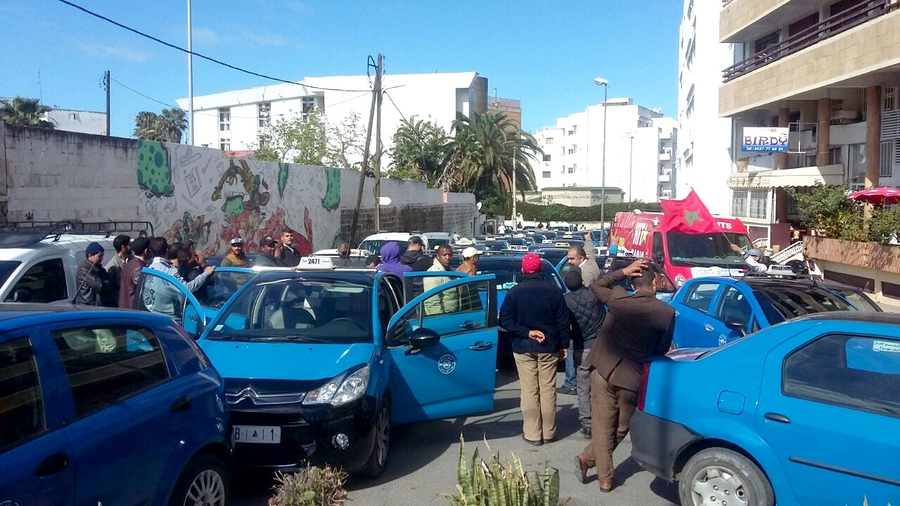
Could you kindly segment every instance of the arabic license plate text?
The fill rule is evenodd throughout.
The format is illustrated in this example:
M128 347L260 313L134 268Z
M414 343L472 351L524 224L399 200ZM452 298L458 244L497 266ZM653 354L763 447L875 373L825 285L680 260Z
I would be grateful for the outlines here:
M281 427L269 426L258 426L234 425L232 431L232 443L246 443L269 444L279 444L281 437Z

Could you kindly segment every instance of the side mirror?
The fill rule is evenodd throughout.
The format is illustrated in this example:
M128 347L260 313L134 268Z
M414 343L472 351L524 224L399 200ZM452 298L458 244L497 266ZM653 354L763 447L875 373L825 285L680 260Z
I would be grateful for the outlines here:
M406 352L407 355L415 353L424 348L436 345L440 342L440 335L432 329L421 327L412 332L408 340L409 346Z
M12 295L12 302L31 302L32 298L32 293L29 289L23 288L17 288Z
M653 262L661 266L665 263L665 258L663 254L659 252L659 254L653 256Z
M746 322L735 320L730 321L726 321L725 326L731 330L740 332L742 336L746 336L746 330L745 332Z

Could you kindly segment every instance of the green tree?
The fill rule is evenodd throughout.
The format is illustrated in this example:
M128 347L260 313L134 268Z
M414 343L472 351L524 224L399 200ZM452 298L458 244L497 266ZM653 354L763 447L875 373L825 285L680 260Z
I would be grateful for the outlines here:
M428 186L434 186L441 172L445 146L449 139L445 130L433 121L420 120L413 116L408 121L404 120L392 138L392 146L389 151L392 161L390 167L390 173L392 177L422 181L426 182Z
M827 237L850 240L867 240L867 234L863 222L863 214L860 206L847 198L847 187L835 185L825 185L817 181L808 193L801 193L790 187L786 187L784 192L795 201L801 221L808 227Z
M459 115L452 125L453 138L446 144L442 172L438 180L439 185L447 190L472 192L479 198L492 196L492 190L498 190L506 211L511 209L512 178L515 173L517 191L523 193L536 188L536 182L530 160L543 154L534 137L520 129L503 113L494 114L489 113L470 117Z
M327 154L327 147L326 124L324 113L321 109L314 109L305 119L298 117L280 119L259 134L255 157L261 161L286 162L307 165L324 165Z
M0 115L5 123L15 126L26 126L51 129L55 129L56 124L46 118L46 114L53 109L40 103L39 99L30 99L19 97L9 100L1 100Z
M173 108L171 109L163 109L160 115L149 111L141 111L136 115L133 136L139 139L175 143L181 143L184 131L187 129L188 124L185 111L179 108Z
M163 109L159 117L162 124L163 136L166 142L178 143L182 143L183 133L188 128L188 123L185 111L179 108L172 108L170 109Z
M360 170L360 163L352 164L350 159L361 159L364 152L364 146L366 131L361 121L359 114L353 112L336 125L327 124L327 152L325 161L329 166L356 170ZM374 155L374 147L371 147L370 165L374 170L374 164L371 160Z

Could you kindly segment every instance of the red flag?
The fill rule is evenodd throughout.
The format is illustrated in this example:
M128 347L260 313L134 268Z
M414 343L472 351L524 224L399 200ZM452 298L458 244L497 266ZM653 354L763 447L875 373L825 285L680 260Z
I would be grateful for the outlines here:
M733 232L733 230L724 230L716 221L700 198L692 189L686 198L682 200L661 199L660 201L663 211L663 221L660 226L665 230L671 230L686 233L697 234L723 232Z

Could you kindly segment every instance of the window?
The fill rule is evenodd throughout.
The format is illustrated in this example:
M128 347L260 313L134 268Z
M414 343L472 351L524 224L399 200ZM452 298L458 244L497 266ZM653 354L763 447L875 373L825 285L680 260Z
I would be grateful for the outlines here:
M262 102L258 104L258 127L263 128L270 124L271 112L271 102Z
M550 178L551 176L551 171L542 171L542 178Z
M66 279L62 259L51 259L36 264L28 269L22 276L7 296L6 301L31 302L47 303L67 299Z
M891 177L894 160L895 148L895 141L890 141L882 142L880 146L880 168L879 173L880 177Z
M752 311L751 305L743 293L736 288L729 286L725 290L715 316L718 319L726 323L737 322L741 323L746 331L751 319Z
M791 37L818 24L819 20L819 13L816 12L804 18L789 25L788 32L788 37Z
M897 87L883 87L882 95L883 105L883 111L893 111L896 107L896 99L895 101Z
M732 215L736 217L744 217L748 216L748 205L747 201L748 195L748 190L734 190L732 198Z
M552 137L549 137L545 139L545 145L552 145L554 140Z
M879 337L832 334L820 337L789 354L784 361L782 385L782 391L786 395L900 418L900 345L900 341L893 337Z
M220 131L230 131L230 108L219 108L219 127Z
M848 181L851 183L855 183L860 184L864 183L865 166L866 160L865 145L863 142L858 144L851 144L849 147L848 172Z
M749 191L749 218L765 219L767 216L767 207L769 199L769 189L755 189Z
M684 303L685 305L706 313L708 310L711 302L719 286L719 283L696 283L691 289L689 293L685 296Z
M3 428L0 432L0 452L43 432L46 428L43 407L42 391L39 383L36 363L29 338L19 338L0 343L0 424Z
M575 170L574 166L570 166L567 171L569 174L573 174L575 171Z
M231 149L230 143L230 139L226 138L222 138L224 139L220 139L220 150L225 151L230 151Z
M544 154L543 156L543 160L544 162L548 162L551 161L551 155L549 154Z
M411 309L397 321L388 338L389 346L402 346L407 344L411 333L420 328L426 328L435 331L443 338L456 334L486 328L488 313L484 307L484 301L491 288L487 281L479 281L445 288L426 299L422 303ZM453 318L445 318L453 314Z
M664 252L662 234L659 232L654 232L652 239L652 259L653 261L661 264L664 260Z
M569 148L567 151L568 154L570 155L574 154L574 148Z
M758 53L778 44L779 40L779 32L775 31L755 41L755 52Z
M113 326L86 326L53 331L52 335L62 359L72 392L76 411L79 416L84 416L105 408L119 401L158 385L170 377L157 337L149 329L137 327Z

